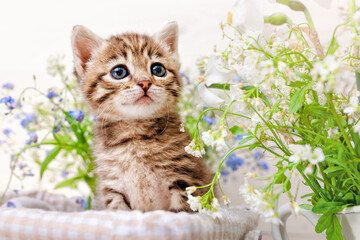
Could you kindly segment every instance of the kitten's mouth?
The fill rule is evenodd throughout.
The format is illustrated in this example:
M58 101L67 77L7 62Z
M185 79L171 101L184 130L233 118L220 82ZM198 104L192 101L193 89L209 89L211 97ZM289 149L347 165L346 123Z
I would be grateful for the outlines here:
M149 96L145 95L141 97L135 102L135 104L140 105L150 105L153 101Z

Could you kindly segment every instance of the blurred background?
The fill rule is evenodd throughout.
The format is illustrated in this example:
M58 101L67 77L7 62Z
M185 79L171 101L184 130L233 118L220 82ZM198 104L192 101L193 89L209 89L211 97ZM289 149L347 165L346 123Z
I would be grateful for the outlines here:
M66 71L70 74L72 70L72 57L70 41L70 34L74 25L84 25L102 37L106 38L113 34L129 31L143 32L151 34L159 30L169 21L177 21L180 28L179 51L183 70L187 72L191 78L196 78L198 74L195 62L199 57L210 54L216 45L221 43L222 35L219 23L226 21L226 17L233 4L232 0L184 0L180 1L168 0L126 0L75 0L35 0L31 1L19 0L12 1L2 1L0 9L0 85L11 81L15 86L13 93L14 97L25 87L34 85L33 76L36 76L38 89L45 90L59 84L47 74L46 67L49 58L53 56L64 56ZM323 8L312 0L302 0L309 9L322 42L326 43L330 41L334 27L342 22L338 7L346 1L332 1L330 8ZM314 228L301 217L291 217L288 224L288 228L290 239L325 239L319 235L315 234ZM224 190L234 204L243 204L237 189L243 180L243 173L247 171L246 167L242 167L237 173L229 177ZM284 12L296 23L306 22L302 14L290 11L287 7L265 1L265 15L269 15L275 12ZM4 189L10 174L8 158L3 157L4 147L0 144L0 190ZM259 227L263 232L263 239L271 239L270 223L260 222ZM23 186L27 189L37 189L41 187L40 182L35 181ZM13 124L2 117L1 129ZM267 162L271 170L266 174L271 174L272 169L271 162Z

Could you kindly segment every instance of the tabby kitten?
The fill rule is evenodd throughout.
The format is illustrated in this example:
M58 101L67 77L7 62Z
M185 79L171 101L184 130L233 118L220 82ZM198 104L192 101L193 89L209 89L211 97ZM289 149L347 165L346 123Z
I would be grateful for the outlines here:
M174 211L190 211L185 192L186 187L194 185L198 186L210 183L212 179L212 175L204 161L185 152L184 148L192 141L187 133L179 131L180 120L176 110L176 105L180 89L179 62L177 49L178 37L178 27L175 22L171 22L160 32L152 36L130 33L113 36L106 40L99 37L83 26L75 26L72 33L72 45L74 57L75 71L85 98L97 118L94 136L93 153L95 157L96 171L98 177L97 190L98 199L104 208L128 210L133 209L148 211L160 209ZM202 195L207 189L195 191L195 195Z

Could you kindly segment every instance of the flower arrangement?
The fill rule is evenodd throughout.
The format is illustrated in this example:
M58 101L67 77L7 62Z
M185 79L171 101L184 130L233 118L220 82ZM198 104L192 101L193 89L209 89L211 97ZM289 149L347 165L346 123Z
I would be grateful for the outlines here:
M343 239L340 224L336 214L345 208L360 204L360 136L360 118L359 92L356 87L360 88L359 59L359 49L360 13L353 0L349 1L349 8L343 8L344 22L335 28L330 44L321 44L309 11L301 1L293 0L277 0L276 3L285 5L295 11L302 11L308 23L294 25L289 17L279 13L263 17L263 1L250 1L236 0L233 12L229 14L227 22L221 25L226 47L222 50L215 50L209 57L205 57L199 65L202 74L199 78L198 91L207 109L201 113L199 119L210 113L219 116L220 120L208 129L197 124L193 142L187 147L187 151L197 156L203 154L203 149L210 148L224 155L212 182L206 186L210 188L206 195L196 198L191 195L198 187L191 187L187 189L190 204L194 210L217 213L219 205L213 190L220 184L221 169L228 158L236 151L243 149L261 149L261 154L270 160L277 169L273 175L266 178L266 184L258 189L249 184L248 179L256 177L256 173L248 173L245 178L245 184L240 187L240 193L253 210L257 211L267 221L281 224L276 211L279 197L283 194L287 195L295 213L299 213L301 208L310 209L315 213L322 214L315 229L319 233L326 230L327 239ZM297 191L291 180L299 177L311 192L303 196L309 202L299 206L296 199ZM235 141L234 136L242 135L241 141ZM230 201L222 192L225 205Z

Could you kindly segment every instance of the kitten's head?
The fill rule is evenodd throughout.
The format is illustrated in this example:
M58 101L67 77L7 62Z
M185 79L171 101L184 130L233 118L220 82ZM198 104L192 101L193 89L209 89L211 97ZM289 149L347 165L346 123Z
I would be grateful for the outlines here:
M178 27L176 23L172 21L164 29L152 36L129 33L113 36L106 40L102 39L83 26L75 26L72 33L72 44L75 68L75 72L77 76L85 98L96 116L115 120L128 119L144 119L161 117L174 110L180 88L180 79L178 71L180 66L177 49Z

